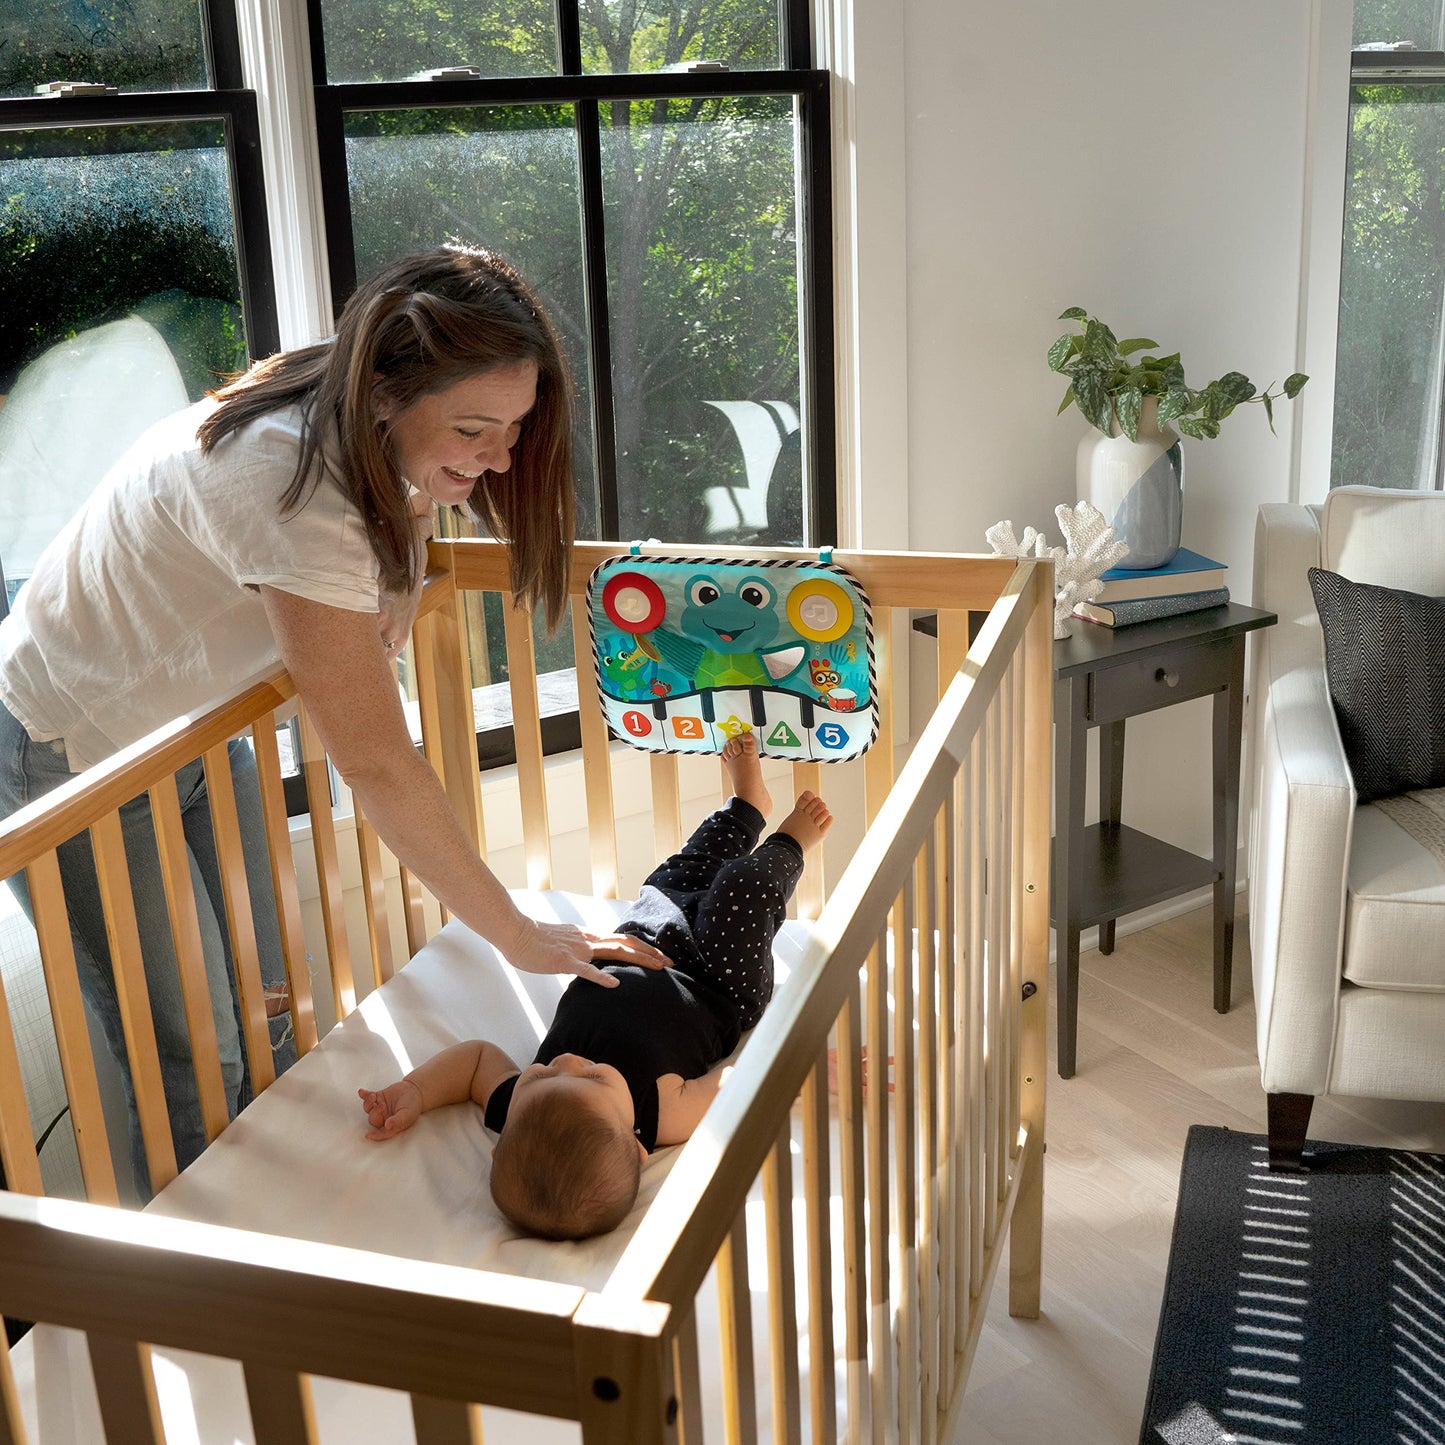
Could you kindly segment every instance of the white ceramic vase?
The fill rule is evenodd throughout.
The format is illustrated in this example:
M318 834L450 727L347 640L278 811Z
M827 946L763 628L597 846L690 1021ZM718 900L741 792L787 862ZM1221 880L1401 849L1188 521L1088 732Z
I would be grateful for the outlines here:
M1157 397L1144 397L1136 442L1121 434L1115 419L1112 436L1105 436L1093 429L1080 442L1077 454L1078 498L1092 502L1131 549L1118 565L1133 570L1161 567L1171 559L1180 544L1183 502L1184 462L1180 438L1171 426L1157 426Z

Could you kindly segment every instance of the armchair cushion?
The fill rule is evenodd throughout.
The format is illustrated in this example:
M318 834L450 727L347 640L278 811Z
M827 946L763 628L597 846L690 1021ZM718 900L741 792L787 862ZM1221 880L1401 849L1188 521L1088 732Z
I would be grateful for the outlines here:
M1348 868L1343 977L1362 987L1445 994L1445 863L1387 815L1381 806L1363 806L1356 812Z
M1308 575L1322 625L1330 693L1360 804L1410 791L1445 786L1445 599L1350 580L1338 573L1312 567Z

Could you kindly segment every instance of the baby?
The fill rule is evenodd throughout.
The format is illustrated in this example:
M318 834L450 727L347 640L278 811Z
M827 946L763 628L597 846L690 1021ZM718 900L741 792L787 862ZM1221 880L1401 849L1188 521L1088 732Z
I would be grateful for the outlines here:
M448 1048L383 1090L358 1090L374 1141L394 1138L429 1109L470 1099L484 1108L486 1126L499 1133L490 1177L493 1200L511 1222L529 1234L551 1239L579 1239L610 1231L628 1214L636 1198L642 1162L653 1149L689 1139L718 1090L724 1071L718 1064L759 1020L773 988L772 943L802 870L806 851L821 842L833 819L823 800L806 790L774 833L758 842L773 802L762 778L756 739L749 733L729 740L721 755L735 795L698 827L681 851L653 870L619 929L653 943L673 964L660 971L616 963L604 966L620 983L611 989L580 979L569 984L533 1063L522 1070L495 1045L479 1039Z

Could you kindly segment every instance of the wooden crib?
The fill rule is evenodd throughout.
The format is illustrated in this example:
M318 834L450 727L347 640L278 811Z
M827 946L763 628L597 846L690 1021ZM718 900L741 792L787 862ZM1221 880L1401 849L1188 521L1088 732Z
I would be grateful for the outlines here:
M0 877L26 869L87 1202L45 1198L9 1011L0 992L0 1155L11 1191L0 1194L0 1313L84 1330L109 1444L162 1441L150 1347L177 1346L241 1362L257 1441L314 1441L311 1377L326 1376L407 1391L420 1445L481 1442L479 1403L579 1422L586 1445L713 1440L777 1440L948 1440L1007 1234L1010 1238L1010 1312L1039 1312L1049 879L1052 572L1046 563L966 556L837 552L873 601L881 711L877 745L855 764L793 764L794 787L823 788L846 831L850 787L861 819L850 857L814 851L796 903L813 936L740 1056L734 1077L674 1165L604 1288L589 1290L166 1219L121 1207L73 958L55 847L89 827L102 882L150 1172L158 1189L175 1173L116 810L128 798L150 790L180 956L194 964L199 952L172 773L200 755L206 761L252 1072L264 1088L271 1056L226 760L228 738L249 729L257 756L299 1050L319 1043L276 745L276 716L294 697L283 670L152 736L0 824ZM471 683L463 647L463 605L473 591L506 593L505 555L493 542L436 542L412 652L425 751L485 856ZM530 621L505 607L528 887L551 887L550 839ZM334 1011L344 1018L357 995L340 894L340 862L324 759L303 712L300 728ZM592 892L616 897L620 884L611 771L616 754L585 671L579 689ZM894 657L910 608L938 610L938 703L895 777ZM356 819L369 955L356 954L379 984L397 969L376 834ZM193 1042L209 1138L226 1126L214 1034L196 976ZM682 838L677 759L649 758L657 857ZM591 655L582 595L593 567L623 547L579 545L571 578L577 657ZM720 1359L700 1362L695 1303L711 1270L717 1276ZM435 909L403 871L404 932L411 952L424 944ZM8 1358L0 1351L0 1445L25 1440ZM725 1418L703 1420L702 1370L722 1370ZM749 1308L749 1253L768 1276L766 1311ZM745 1202L759 1178L764 1209L749 1222ZM990 614L970 649L968 612ZM806 555L738 548L738 558Z

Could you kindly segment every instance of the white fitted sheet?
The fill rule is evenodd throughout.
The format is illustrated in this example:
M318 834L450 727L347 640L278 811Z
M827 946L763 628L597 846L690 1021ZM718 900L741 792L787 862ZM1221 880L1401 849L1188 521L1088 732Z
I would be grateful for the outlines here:
M493 1139L471 1103L434 1111L399 1139L380 1144L366 1141L357 1088L382 1085L449 1043L473 1037L491 1037L522 1065L529 1061L568 980L518 975L473 933L454 921L246 1110L202 1156L150 1204L150 1212L432 1261L596 1288L605 1281L679 1150L658 1150L645 1166L637 1205L621 1229L588 1242L552 1244L521 1237L492 1207L486 1185ZM83 1335L42 1325L11 1352L30 1439L44 1445L99 1445L103 1442ZM168 1445L254 1445L239 1366L177 1350L157 1350L153 1354ZM314 1389L322 1445L409 1445L414 1440L407 1397L390 1391L316 1379ZM517 901L528 914L609 930L625 905L576 894L518 892ZM488 1445L543 1445L581 1439L575 1425L487 1409L483 1413ZM774 945L779 984L808 938L807 925L788 923ZM699 1332L709 1333L711 1311L698 1310Z

